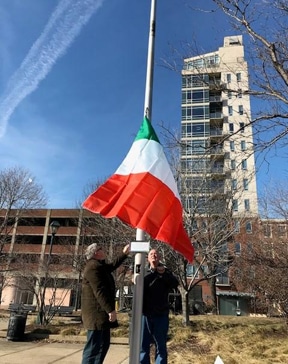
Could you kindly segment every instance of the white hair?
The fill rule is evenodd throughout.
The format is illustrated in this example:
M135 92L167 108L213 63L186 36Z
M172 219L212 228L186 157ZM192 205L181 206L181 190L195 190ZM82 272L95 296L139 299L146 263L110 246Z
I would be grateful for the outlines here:
M97 243L92 243L94 244L90 244L87 248L85 252L85 256L87 260L91 259L93 257L97 250Z

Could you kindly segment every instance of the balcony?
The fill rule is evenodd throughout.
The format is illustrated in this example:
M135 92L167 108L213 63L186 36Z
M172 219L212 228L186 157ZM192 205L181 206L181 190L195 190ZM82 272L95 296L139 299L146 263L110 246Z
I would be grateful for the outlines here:
M221 119L223 118L223 114L222 111L217 111L215 112L210 112L210 116L209 114L210 119Z
M211 147L208 151L210 155L224 155L225 152L224 151L223 147L217 146L215 147Z
M227 84L222 82L220 79L215 79L217 80L209 80L209 86L210 90L219 90L221 91L227 89Z
M222 98L221 95L212 95L214 96L210 96L209 99L210 103L214 103L215 102L217 103L222 102Z
M220 175L225 175L225 171L224 166L220 166L216 167L212 167L211 170L211 174Z
M221 137L223 134L223 129L221 128L210 128L210 136L213 137Z

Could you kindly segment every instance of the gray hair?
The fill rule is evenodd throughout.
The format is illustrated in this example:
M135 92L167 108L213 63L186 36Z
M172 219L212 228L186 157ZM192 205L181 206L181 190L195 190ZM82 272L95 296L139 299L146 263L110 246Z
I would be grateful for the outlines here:
M85 256L87 260L91 259L93 257L97 250L97 243L92 243L94 244L90 244L87 248L85 252Z

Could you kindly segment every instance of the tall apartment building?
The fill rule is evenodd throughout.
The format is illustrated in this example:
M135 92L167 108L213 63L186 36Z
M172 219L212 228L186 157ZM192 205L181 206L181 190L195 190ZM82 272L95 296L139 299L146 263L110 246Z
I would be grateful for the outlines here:
M245 92L248 88L248 68L244 56L244 49L242 36L224 37L224 45L216 51L191 58L185 59L182 74L182 121L181 140L182 144L181 157L181 170L185 177L185 184L189 189L185 194L185 207L189 209L197 207L197 213L204 213L212 210L216 213L224 210L228 206L232 208L234 216L241 215L258 216L258 209L252 126L248 124L251 116L249 95Z

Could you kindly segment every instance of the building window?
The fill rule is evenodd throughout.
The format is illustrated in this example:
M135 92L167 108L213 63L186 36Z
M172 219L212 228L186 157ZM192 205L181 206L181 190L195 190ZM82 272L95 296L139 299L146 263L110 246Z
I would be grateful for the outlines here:
M232 92L230 91L228 91L228 95L227 93L228 97L228 99L232 99Z
M237 190L237 179L232 179L232 190Z
M244 199L244 203L245 211L249 211L250 209L250 203L249 199Z
M230 151L235 151L235 145L234 141L230 141Z
M207 106L188 106L182 108L182 120L196 120L209 119L210 114L209 111L209 107Z
M199 90L195 91L187 90L182 91L182 103L185 104L197 103L201 103L208 102L209 100L209 92L210 91L202 89L204 90Z
M236 255L240 255L241 253L241 243L237 242L235 242L235 253Z
M243 105L239 105L238 108L239 115L243 115L244 111L243 110Z
M234 170L236 169L236 161L235 160L231 160L231 169Z
M245 158L243 161L242 159L241 165L243 170L247 170L247 161Z
M207 225L206 221L202 221L201 228L203 232L207 232Z
M196 271L196 269L194 265L188 264L186 268L186 273L187 277L193 277ZM199 278L199 275L197 271L197 274L195 278Z
M236 73L236 77L238 83L239 82L241 81L241 73Z
M244 124L245 126L244 122L240 122L239 124L241 133L244 133Z
M209 269L207 265L203 265L202 268L204 276L207 276L209 273Z
M233 123L229 123L229 132L232 133L234 132L234 124Z
M206 148L207 144L206 140L202 139L198 139L200 140L194 140L190 143L185 144L183 143L181 147L181 155L184 156L196 155L203 154L206 152Z
M245 151L246 149L246 141L244 140L242 141L241 142L241 151Z
M226 79L227 83L231 83L231 74L227 74L226 77Z
M248 190L248 187L249 183L247 178L244 178L243 181L243 186L244 190Z
M267 224L266 223L263 227L263 232L265 237L271 237L271 226Z
M284 225L278 225L278 236L282 236L282 237L286 235L286 226Z
M225 272L220 274L216 277L216 284L219 285L229 285L229 279L228 274L229 273Z
M233 110L232 106L228 106L228 112L229 116L232 116L233 114Z
M242 95L242 90L240 89L239 88L237 96L238 98L242 98L243 94Z
M240 224L239 220L235 220L234 223L234 230L236 233L240 232Z
M184 139L185 138L193 136L201 137L202 136L209 136L210 134L210 127L209 123L182 123L181 130L181 135Z
M238 200L232 200L232 207L233 211L238 211Z
M192 123L192 136L203 136L208 135L209 132L210 134L209 124L207 123Z
M194 220L192 222L192 230L193 232L198 231L198 227L197 222L198 221Z
M246 224L246 232L248 233L252 233L252 225L250 221L247 221Z

